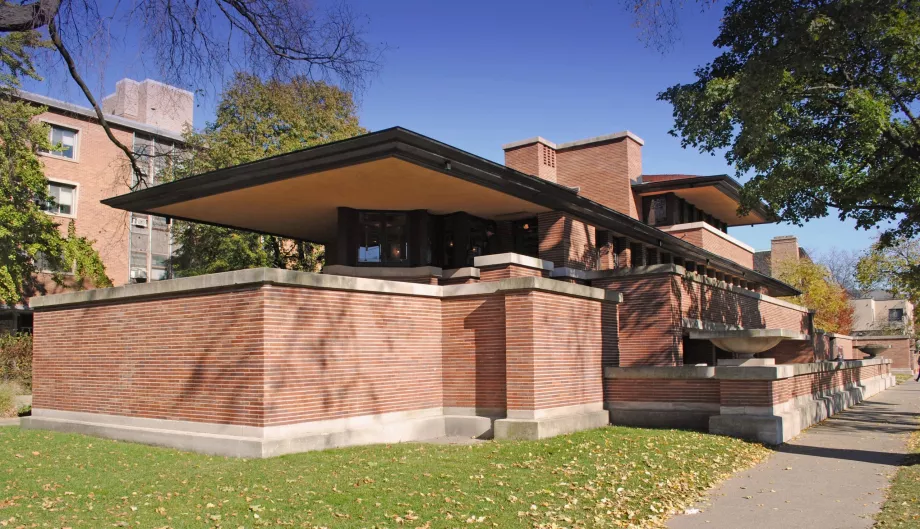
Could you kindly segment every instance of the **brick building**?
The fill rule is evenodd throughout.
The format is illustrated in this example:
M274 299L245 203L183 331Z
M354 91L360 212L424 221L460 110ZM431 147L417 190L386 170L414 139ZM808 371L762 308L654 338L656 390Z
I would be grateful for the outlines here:
M504 438L539 438L610 423L690 426L779 443L828 414L886 388L892 381L888 360L827 361L834 337L816 337L809 310L778 298L797 294L794 288L753 269L753 249L726 233L732 226L768 223L767 213L758 207L738 218L738 184L726 176L643 175L641 139L628 132L560 144L538 137L505 145L504 166L404 129L394 128L104 199L106 206L139 214L206 222L325 244L327 262L322 274L256 269L36 298L33 414L25 426L83 432L223 454L261 457L301 450L452 435Z
M45 209L65 231L70 222L74 223L77 234L90 239L98 252L114 285L163 279L168 276L166 261L172 253L168 222L164 217L129 213L108 207L100 203L103 199L129 192L134 183L127 158L108 138L92 109L27 92L19 92L21 99L47 108L37 118L50 126L50 140L62 149L58 151L40 153L51 195L56 202ZM116 92L103 99L102 106L113 133L118 140L139 154L142 163L148 164L153 183L169 161L166 155L182 142L183 127L193 118L193 93L148 79L141 82L125 79L117 83ZM29 329L32 325L31 309L25 305L0 310L0 330ZM74 290L74 285L66 282L60 285L52 281L49 273L41 273L39 285L49 294Z

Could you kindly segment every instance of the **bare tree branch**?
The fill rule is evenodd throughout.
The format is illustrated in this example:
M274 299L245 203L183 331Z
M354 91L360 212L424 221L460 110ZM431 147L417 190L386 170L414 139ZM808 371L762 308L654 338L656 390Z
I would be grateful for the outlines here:
M125 153L137 178L136 188L146 181L146 173L139 168L135 154L115 137L105 117L104 113L96 101L93 95L77 70L76 64L63 42L53 19L48 22L49 35L54 45L67 65L71 76L78 85L95 111L100 124L103 128L110 141Z

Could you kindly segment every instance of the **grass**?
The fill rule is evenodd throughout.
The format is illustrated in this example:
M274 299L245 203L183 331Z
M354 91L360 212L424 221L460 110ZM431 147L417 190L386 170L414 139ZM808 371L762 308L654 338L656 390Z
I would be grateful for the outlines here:
M920 528L920 431L915 431L911 436L908 446L910 453L900 467L891 483L885 503L876 517L876 528Z
M907 381L913 380L914 376L910 374L895 374L896 381L897 385L903 383Z
M678 511L700 497L703 492L736 471L751 466L770 452L764 447L736 439L686 431L608 427L535 442L492 442L469 446L413 444L380 445L312 452L262 460L243 460L208 456L98 438L6 427L0 433L0 527L132 527L155 528L216 527L339 527L413 528L480 527L659 527L668 513Z

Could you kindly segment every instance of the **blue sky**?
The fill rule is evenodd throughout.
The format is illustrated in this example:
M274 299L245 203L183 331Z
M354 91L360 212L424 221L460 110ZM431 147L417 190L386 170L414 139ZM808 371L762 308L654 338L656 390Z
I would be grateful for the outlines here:
M672 51L663 54L642 44L628 14L616 3L596 0L503 2L470 0L461 2L350 0L355 11L367 15L369 41L387 45L380 72L360 96L361 123L371 131L399 125L501 163L501 144L538 135L559 143L628 129L644 139L643 164L644 173L734 174L723 158L680 148L679 140L667 134L672 122L670 105L656 100L656 94L674 83L691 81L694 68L714 58L718 52L711 44L717 33L721 9L701 10L697 3L689 3L682 16L681 39ZM875 232L855 230L853 222L841 222L834 216L810 222L801 228L789 225L766 225L732 229L730 233L758 249L767 249L774 235L798 235L801 245L819 253L829 248L862 249L869 245ZM109 92L120 77L156 77L157 73L138 59L129 37L115 43L104 75L96 84ZM25 88L82 104L77 92L67 82L58 80ZM198 128L213 116L214 90L198 96L195 123Z

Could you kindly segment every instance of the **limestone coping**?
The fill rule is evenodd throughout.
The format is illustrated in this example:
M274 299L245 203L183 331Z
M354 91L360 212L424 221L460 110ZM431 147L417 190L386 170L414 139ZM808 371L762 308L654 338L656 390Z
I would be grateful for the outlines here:
M587 274L585 270L583 270L567 267L556 267L550 272L550 277L555 278L567 278L581 280L587 280Z
M384 279L395 278L401 278L442 277L443 272L441 268L432 266L412 267L391 267L373 266L361 267L341 265L328 265L323 268L322 274L355 277L378 278Z
M540 136L533 137L501 145L503 150L508 150L536 143L541 143L554 149L563 149L582 146L591 144L617 140L624 138L629 138L636 142L640 145L644 145L644 140L629 130L564 143L557 144Z
M604 368L604 377L610 379L711 379L734 380L777 380L814 373L830 372L874 365L890 364L892 360L881 358L861 360L848 360L837 362L828 361L802 364L782 364L770 366L668 366L610 367Z
M503 253L499 254L479 256L474 258L474 267L480 268L484 268L513 265L549 271L553 271L554 267L552 262L533 257L523 255L515 253Z
M442 279L480 279L480 269L473 267L464 267L453 269L443 270L441 276Z
M780 338L801 341L805 341L810 339L810 335L786 329L734 329L732 330L690 330L689 335L691 339L705 340L710 339L736 338L747 339L770 338Z
M267 268L256 268L177 279L125 285L117 287L35 297L30 299L31 308L38 310L84 304L120 302L152 297L176 296L204 291L224 290L235 287L250 286L254 287L265 284L311 288L439 298L481 295L506 291L529 290L549 292L569 296L618 303L622 301L622 296L619 292L569 283L541 277L519 277L487 282L445 286L418 284L399 281L343 276Z
M657 275L678 275L695 282L722 289L741 295L764 301L779 306L806 313L810 312L808 308L764 294L744 289L716 279L702 276L694 272L688 272L685 267L673 264L659 264L628 268L623 268L604 270L586 271L586 279L593 280L608 278L652 276Z

